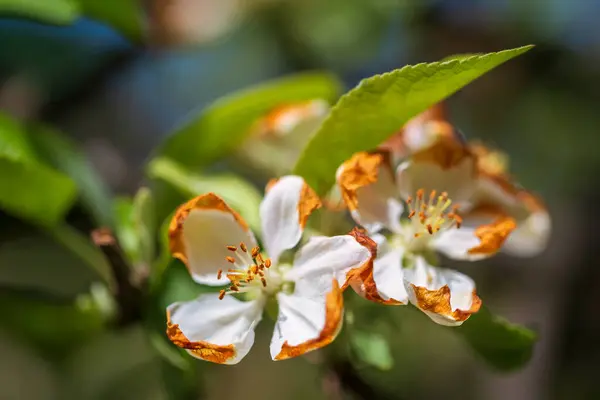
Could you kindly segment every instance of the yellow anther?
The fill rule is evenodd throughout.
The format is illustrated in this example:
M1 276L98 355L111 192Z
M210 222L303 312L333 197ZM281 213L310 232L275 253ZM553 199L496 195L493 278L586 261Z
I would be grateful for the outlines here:
M432 190L428 195L425 201L425 193L424 189L419 189L416 193L415 197L409 196L407 200L407 204L409 209L408 217L412 222L416 229L415 239L419 237L424 233L428 233L431 235L443 229L447 229L455 226L459 228L463 220L457 214L458 205L452 206L451 212L447 213L447 209L453 204L445 191L438 195L437 190ZM418 219L413 218L417 215ZM416 201L412 200L416 197Z

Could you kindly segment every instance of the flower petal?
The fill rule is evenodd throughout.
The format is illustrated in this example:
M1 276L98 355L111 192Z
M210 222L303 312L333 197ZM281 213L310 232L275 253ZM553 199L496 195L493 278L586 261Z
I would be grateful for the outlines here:
M494 175L481 172L473 201L480 207L497 207L505 214L515 219L517 226L505 243L503 249L509 253L520 256L533 256L543 251L547 244L551 230L551 219L545 206L539 198L514 184L506 175Z
M245 302L238 300L231 296L226 296L220 301L217 294L203 295L192 301L175 303L167 307L167 335L172 342L179 347L186 349L194 357L220 364L236 364L247 354L254 342L254 329L262 317L262 302L257 300Z
M342 289L346 288L353 277L369 266L376 253L375 243L364 234L357 234L354 229L350 234L331 237L316 236L311 238L296 254L293 268L285 274L285 279L295 281L305 278L317 278L322 275L331 278L335 278L342 283Z
M436 323L447 326L459 326L474 313L478 311L482 303L476 292L474 282L467 276L456 271L434 267L427 264L423 257L417 257L414 268L405 270L405 285L411 302L432 319Z
M300 240L308 218L312 212L321 206L321 202L316 194L304 181L300 176L285 176L269 183L265 197L260 207L264 243L268 254L272 261L276 264L281 254L285 250L293 248Z
M385 153L377 153L371 154L364 152L358 152L340 166L337 172L337 181L343 198L355 221L366 228L370 232L376 232L385 227L395 232L401 230L399 220L403 210L402 203L396 199L397 194L388 157Z
M330 280L323 276L318 279L304 279L297 281L294 293L290 295L283 293L277 295L279 306L279 313L270 347L271 355L274 360L281 360L298 356L310 351L326 346L334 340L342 326L343 318L343 295L336 279Z
M209 285L224 285L226 281L217 279L218 270L225 270L231 266L225 259L229 254L226 246L237 245L243 242L250 248L256 245L255 239L246 222L219 197L211 192L197 197L179 207L170 223L169 230L169 244L172 255L185 263L194 280L199 283Z
M436 141L443 137L450 138L456 140L463 141L460 135L447 120L446 110L442 103L438 103L410 120L406 123L400 131L379 147L390 151L394 160L398 160L425 149L435 144Z
M439 233L432 244L435 249L454 259L461 260L469 260L473 261L483 259L496 254L516 227L516 224L514 219L502 213L500 209L496 207L486 207L480 206L471 211L464 219L460 229L453 228Z
M373 278L379 293L385 304L393 304L395 305L408 303L408 295L404 286L404 274L402 264L403 251L400 249L395 249L380 255L375 259L373 269Z
M328 113L329 109L329 104L324 100L318 99L308 101L283 105L275 108L269 112L266 116L257 123L257 130L260 135L271 136L284 136L289 134L297 128L301 124L309 122L316 127Z
M388 245L387 240L383 235L375 234L370 237L378 245L376 250L377 256L371 264L356 273L352 274L353 277L350 283L355 292L365 299L386 305L399 305L406 304L408 300L407 294L403 282L402 259L403 249L393 249Z
M473 193L476 185L476 160L466 147L457 141L443 137L439 139L434 145L413 155L410 159L399 166L396 173L396 179L401 196L406 199L410 196L414 196L418 189L423 189L426 194L434 190L438 193L447 192L451 200L456 204L466 205Z

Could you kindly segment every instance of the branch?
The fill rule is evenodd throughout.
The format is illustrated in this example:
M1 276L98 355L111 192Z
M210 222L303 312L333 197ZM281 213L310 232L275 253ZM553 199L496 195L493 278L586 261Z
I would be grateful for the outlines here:
M113 274L115 283L114 292L115 299L119 308L119 315L116 322L117 326L125 326L142 319L142 315L143 293L140 287L133 284L131 278L131 269L124 256L124 254L112 232L107 228L100 228L92 231L91 236L93 243L102 251L110 266Z

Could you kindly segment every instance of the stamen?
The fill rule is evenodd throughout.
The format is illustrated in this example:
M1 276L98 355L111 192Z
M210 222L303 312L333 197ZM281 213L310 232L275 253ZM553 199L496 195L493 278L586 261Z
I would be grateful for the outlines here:
M228 269L225 277L230 280L231 285L226 289L219 291L219 299L223 299L226 294L237 294L267 287L268 281L268 274L265 274L264 270L272 266L272 261L268 258L265 259L260 253L260 248L257 246L251 249L249 254L248 249L244 243L240 243L239 246L226 246L227 250L232 252L233 256L226 256L225 259L231 264L233 264L232 268ZM217 278L221 279L223 275L223 270L217 270ZM256 282L260 280L260 283Z
M450 212L447 213L448 208L452 205L452 201L450 200L447 192L442 192L438 195L436 190L431 191L425 201L425 193L424 189L418 189L415 196L416 202L412 196L409 196L406 202L409 209L408 217L412 222L415 229L414 237L418 238L427 232L430 236L444 229L449 229L453 227L460 228L463 219L457 214L458 209L458 205L453 205Z

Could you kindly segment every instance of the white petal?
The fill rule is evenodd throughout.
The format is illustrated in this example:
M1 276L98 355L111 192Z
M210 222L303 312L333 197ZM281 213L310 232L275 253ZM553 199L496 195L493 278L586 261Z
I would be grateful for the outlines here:
M294 293L290 295L282 293L277 294L279 306L279 313L270 347L271 355L274 360L279 360L298 356L310 351L320 348L330 343L337 336L343 321L343 300L342 293L336 281L322 276L315 280L304 279L297 281Z
M295 176L286 176L281 178L269 187L260 208L264 244L268 255L275 265L283 251L293 248L300 241L307 219L311 212L320 206L319 199L301 177Z
M352 158L341 165L336 174L338 185L354 220L370 232L377 232L383 228L387 228L394 232L400 232L400 217L403 211L403 205L397 198L397 192L390 165L387 158L382 154L372 154L361 152L355 154Z
M474 197L474 202L488 206L498 207L506 214L514 218L518 226L509 236L504 245L503 250L510 254L525 257L537 255L545 249L551 232L551 219L545 206L536 196L519 187L503 175L482 175L478 181L478 185Z
M256 243L254 236L243 219L216 195L211 193L197 197L180 207L173 218L169 231L170 247L172 254L183 261L187 266L194 280L198 283L217 286L227 284L225 279L217 279L217 270L227 270L231 265L226 261L226 257L231 255L226 246L238 246L242 241L250 248L254 247Z
M192 301L175 303L167 307L168 325L167 334L172 341L180 347L187 349L189 353L198 358L217 363L226 364L236 364L247 354L254 342L254 329L261 319L263 302L259 300L246 302L238 300L231 296L226 296L220 301L217 294L203 295Z
M482 209L479 213L475 211L465 218L462 225L459 229L454 228L444 231L438 233L431 243L433 247L447 256L454 259L476 261L492 256L497 253L515 229L516 225L515 221L511 218L504 215L491 212L485 212Z
M510 235L504 244L503 248L507 253L523 257L529 257L534 256L540 253L546 248L551 232L551 220L548 213L540 211L533 213L523 221L518 223L517 227Z
M428 264L423 257L417 257L413 268L405 269L405 283L410 302L416 306L438 324L449 326L459 326L472 314L479 310L481 302L475 291L475 284L472 279L465 275L456 271L434 267Z
M350 235L340 235L342 236L327 237L317 236L310 239L296 254L293 268L286 274L285 279L294 281L302 278L322 276L326 276L330 279L335 277L344 287L349 272L354 269L359 268L369 261L372 257L371 250L358 242L354 236Z
M382 252L380 246L378 249L378 257L375 259L373 267L373 279L380 297L386 301L393 301L405 304L408 302L408 295L404 285L404 273L402 267L403 250L399 249L395 249L387 252Z
M456 204L461 205L461 209L466 209L469 205L469 200L474 192L476 183L475 178L475 163L471 157L465 157L458 164L445 168L435 163L425 162L407 161L401 164L397 170L396 179L401 196L405 199L409 196L415 196L416 191L423 188L426 197L433 189L439 194L443 192L447 192L450 199Z

